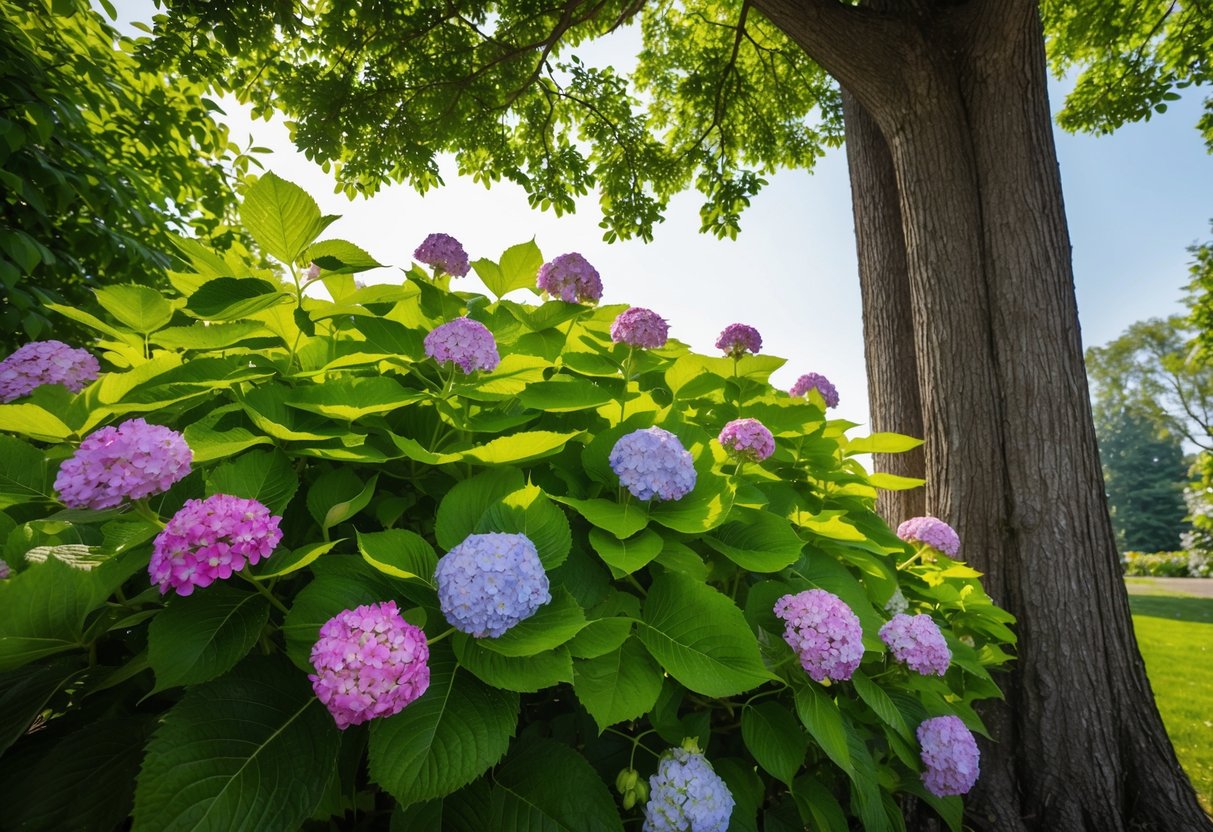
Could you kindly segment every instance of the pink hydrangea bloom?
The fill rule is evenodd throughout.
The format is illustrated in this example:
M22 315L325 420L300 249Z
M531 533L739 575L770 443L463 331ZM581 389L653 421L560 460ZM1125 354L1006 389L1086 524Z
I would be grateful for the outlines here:
M431 233L416 249L413 256L420 262L430 266L439 272L443 272L458 277L466 276L470 269L469 258L461 243L455 238L443 233Z
M5 560L0 559L0 580L8 579L11 575L11 569Z
M834 408L839 404L839 396L836 388L825 376L815 373L809 373L800 376L789 391L790 395L797 398L805 395L812 389L817 389L821 395L827 407Z
M273 515L259 501L220 494L201 500L191 499L174 515L155 539L149 567L151 582L159 585L161 594L167 594L170 587L183 596L191 595L195 587L205 588L217 580L230 578L232 574L269 556L283 537L279 527L281 517Z
M610 336L614 342L627 344L631 346L652 349L657 349L665 345L668 339L668 323L660 316L651 310L640 307L631 307L618 315L610 327Z
M925 544L949 556L955 556L959 549L960 541L957 533L949 524L932 516L919 516L907 520L900 524L897 530L897 536L905 542Z
M430 683L429 652L424 631L402 620L394 600L341 611L320 627L320 637L311 651L310 660L317 673L309 675L316 696L328 708L340 730L372 719L397 714L426 691Z
M958 717L949 715L929 719L920 724L916 732L921 748L921 758L925 768L922 777L925 787L934 795L942 797L966 794L973 786L980 773L980 753L973 735Z
M319 279L322 270L319 264L312 262L309 267L305 275L305 279L308 283Z
M727 356L738 358L747 353L757 354L762 348L762 337L754 327L739 323L729 325L723 330L715 343L716 348L721 349Z
M599 273L581 254L575 252L563 254L544 264L539 270L537 277L537 288L551 295L567 302L593 303L601 299L603 289Z
M759 420L751 418L743 418L734 420L726 424L719 435L719 442L724 448L740 457L753 461L762 461L771 456L775 449L773 434Z
M813 680L819 682L829 679L839 681L850 679L863 658L862 627L857 615L837 596L823 589L811 589L795 594L784 595L774 606L775 615L786 622L784 639L798 655L802 666Z
M424 338L424 347L427 355L440 363L455 362L467 375L476 370L491 371L496 368L500 360L495 340L490 330L479 322L462 316L437 327Z
M61 384L76 394L97 377L100 368L96 358L84 349L78 349L56 340L29 342L0 362L0 402L6 403L27 395L39 386L50 384Z
M72 508L102 509L115 507L128 500L136 500L164 492L191 471L192 452L180 434L166 427L149 424L140 417L117 425L104 427L85 438L74 455L61 465L55 483L55 488L64 504Z
M895 658L919 674L943 676L946 672L951 659L951 652L938 626L929 615L923 614L912 616L905 614L897 614L879 630L879 636L889 648Z

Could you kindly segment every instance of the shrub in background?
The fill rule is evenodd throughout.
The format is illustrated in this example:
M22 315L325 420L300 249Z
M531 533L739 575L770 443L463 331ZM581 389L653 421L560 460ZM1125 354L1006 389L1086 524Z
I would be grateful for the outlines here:
M1000 695L988 671L1008 661L1011 617L994 605L956 554L944 522L926 517L895 535L872 510L877 489L916 487L919 481L865 472L853 455L911 449L918 441L888 433L849 439L854 423L824 417L837 392L822 378L791 396L767 383L784 360L764 354L752 326L726 327L719 357L697 355L672 338L657 312L596 305L601 277L580 254L544 260L532 242L471 264L493 297L453 289L467 259L449 236L429 237L400 284L359 287L352 276L380 264L345 240L316 241L330 221L298 187L267 174L250 190L240 212L248 232L289 270L290 281L183 242L191 270L169 273L176 298L130 284L97 290L102 315L63 305L54 310L95 331L105 371L78 393L50 384L0 407L0 541L13 575L0 582L0 656L5 706L0 731L0 788L10 829L113 828L133 814L133 828L331 828L512 830L547 824L582 830L652 829L903 828L898 796L917 795L959 831L963 794L977 776L975 701ZM528 303L502 298L542 287L557 298ZM303 293L321 280L332 301Z
M1200 575L1192 575L1189 570L1190 553L1184 551L1148 553L1129 551L1124 554L1122 560L1126 576L1151 577L1203 577Z

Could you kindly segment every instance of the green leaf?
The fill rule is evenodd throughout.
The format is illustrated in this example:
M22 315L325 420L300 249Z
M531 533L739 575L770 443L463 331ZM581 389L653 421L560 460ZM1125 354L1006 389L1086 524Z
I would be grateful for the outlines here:
M500 437L480 446L461 452L459 458L478 462L488 465L500 465L522 463L549 456L561 451L569 440L581 435L581 430L567 433L547 431L531 431Z
M249 448L264 444L272 444L272 440L267 436L254 434L247 429L238 425L220 431L215 427L222 416L216 417L212 415L184 427L183 436L193 452L193 460L195 464L231 457Z
M849 439L846 444L845 449L846 454L875 453L898 453L908 451L923 445L923 440L895 433L885 432L879 432L867 437Z
M586 625L568 644L570 652L574 657L585 659L596 658L618 649L630 635L633 623L632 619L621 617L606 617L589 620Z
M51 501L53 487L48 473L45 455L34 447L18 439L0 434L0 509L32 502Z
M425 399L426 395L418 391L407 389L390 377L328 379L323 383L294 389L284 401L291 407L315 413L334 419L352 421L371 415L388 413Z
M746 510L742 522L729 522L702 538L707 545L724 555L744 569L753 572L776 572L797 561L804 544L788 521L771 512Z
M807 738L797 719L782 705L769 699L743 709L741 721L742 736L747 748L759 765L772 775L790 786L804 762L807 749Z
M653 502L648 514L652 520L671 529L688 534L701 534L723 523L730 514L731 498L726 480L700 470L695 490L678 500L666 502Z
M336 468L321 475L310 487L307 496L307 506L312 516L323 529L327 530L353 517L368 505L374 493L379 473L374 474L369 482L364 485L350 468Z
M862 671L856 670L853 674L851 680L861 700L877 714L880 719L895 730L903 737L908 740L913 736L909 727L900 711L884 689L865 675Z
M645 528L648 522L647 507L634 503L620 504L608 499L596 498L586 500L553 495L552 499L572 508L593 525L607 531L621 539L628 538Z
M225 494L248 499L258 500L270 510L271 514L282 515L299 487L299 480L290 459L283 451L276 449L271 451L255 451L244 454L229 462L221 464L207 473L206 495Z
M218 584L188 596L175 598L153 619L148 630L148 660L155 673L157 690L209 681L233 668L252 648L268 620L270 609L269 602L261 595Z
M796 691L795 700L797 713L805 727L824 753L849 775L855 773L847 740L847 733L837 704L815 684L807 684Z
M528 408L549 412L569 412L595 408L615 400L615 393L607 388L587 380L577 379L566 376L557 376L554 380L536 382L526 387L519 396L519 400Z
M0 756L27 731L52 697L80 673L83 662L67 658L42 665L32 665L16 669L0 675Z
M564 587L556 587L552 592L552 601L541 607L530 617L522 621L499 637L478 639L478 644L488 649L506 656L529 656L555 648L566 643L584 627L586 622L582 608Z
M568 520L563 511L554 505L538 487L530 485L503 497L487 509L476 524L475 531L479 533L492 532L521 533L526 535L536 547L545 570L553 570L565 561L572 546L571 532Z
M358 548L364 560L384 574L403 579L418 579L427 583L432 582L437 560L433 547L421 536L411 531L400 529L392 529L380 532L357 533Z
M285 576L308 566L328 552L343 539L333 541L312 543L288 552L274 552L269 559L263 560L254 570L255 577L260 580Z
M568 648L563 646L550 651L524 657L504 656L480 646L476 640L459 633L453 640L453 647L461 665L487 684L505 690L527 693L533 693L558 684L573 682L573 666Z
M886 490L907 490L924 485L926 480L917 478L900 476L881 472L869 474L868 479L872 486Z
M195 316L206 320L223 321L243 318L291 299L293 295L282 291L278 285L258 278L225 278L211 279L188 298L185 309Z
M219 680L188 690L180 702L166 713L148 746L136 789L133 832L173 832L177 830L225 829L234 832L285 832L299 828L321 797L333 771L339 747L339 733L330 715L314 696L306 679L279 660L260 660L247 662Z
M358 246L345 240L334 239L321 241L310 246L303 258L315 263L327 272L351 274L382 267L371 255Z
M477 524L488 508L507 495L524 487L523 473L514 468L488 469L449 488L439 505L435 523L435 538L442 549L449 551L474 532Z
M663 573L656 576L645 599L638 637L668 673L690 690L712 697L731 696L751 689L772 678L763 665L756 640L741 612L730 599L709 587L677 573Z
M610 726L620 722L637 718L649 711L655 704L662 685L662 671L641 644L634 639L628 639L617 649L596 658L575 660L573 664L573 685L576 696L597 723L600 733Z
M592 547L611 569L613 575L616 579L634 573L648 564L661 552L664 542L661 536L655 532L647 529L632 537L622 541L611 534L594 527L589 533L589 541Z
M494 774L490 828L499 832L622 832L623 828L612 795L595 770L583 756L567 745L549 739L532 739L518 745Z
M169 327L158 331L150 336L150 341L155 345L174 350L212 350L226 348L253 338L275 337L269 329L256 321L238 320L208 325L198 322L188 326Z
M240 215L243 225L266 252L286 264L293 264L322 231L325 225L316 202L300 187L267 171L246 192L240 207Z
M38 441L54 443L61 442L74 434L73 430L57 417L35 404L24 403L0 405L0 431L20 434Z
M515 289L530 289L538 294L536 283L538 271L544 261L540 249L533 240L511 246L503 252L500 259L500 267L505 283L503 294Z
M505 753L516 728L519 705L517 694L496 689L482 683L466 670L458 670L453 654L436 648L430 658L431 679L428 691L399 714L385 719L374 720L370 730L369 763L370 777L404 806L444 796L469 783L497 762Z
M148 334L161 329L169 323L173 314L173 306L156 290L146 286L132 284L107 286L93 290L100 305L116 319L139 334Z

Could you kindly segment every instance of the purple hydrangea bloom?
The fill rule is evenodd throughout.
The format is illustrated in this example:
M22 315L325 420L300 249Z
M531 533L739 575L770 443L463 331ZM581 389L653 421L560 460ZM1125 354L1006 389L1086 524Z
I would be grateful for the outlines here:
M440 363L455 362L467 375L476 370L491 371L496 368L500 360L495 340L490 330L481 323L466 317L460 317L437 327L424 338L424 347L427 355Z
M943 521L931 516L922 516L909 519L900 524L897 530L897 536L904 541L927 545L949 556L955 556L959 549L960 543L958 535L950 525Z
M912 616L903 613L896 615L880 629L879 636L889 648L895 658L919 674L943 676L946 672L951 659L951 652L938 626L929 615L923 614Z
M8 579L11 575L11 569L5 560L0 559L0 580Z
M735 323L729 325L723 330L715 343L716 348L721 349L728 357L739 358L747 352L757 354L762 348L762 337L755 328L741 323Z
M395 715L426 692L430 682L429 653L425 632L403 620L393 600L342 611L322 625L319 639L312 648L310 660L317 672L309 675L316 696L329 710L341 730L375 718Z
M469 259L461 243L454 237L441 233L431 233L417 248L414 253L414 258L438 271L458 277L466 276L470 269Z
M650 796L645 806L643 832L724 832L728 828L735 801L727 785L716 773L704 755L682 748L673 748L663 754L656 773L649 778Z
M581 254L575 252L563 254L542 265L537 276L538 289L567 302L593 303L601 299L603 289L599 273Z
M966 794L973 786L980 773L980 753L973 735L957 716L942 716L929 719L920 724L916 732L921 748L921 758L926 769L922 776L923 782L928 791L937 796L942 797Z
M724 427L719 435L719 443L729 451L748 460L761 462L771 456L775 449L773 434L759 420L751 418L743 418L731 421Z
M269 556L283 537L279 527L281 517L270 514L269 509L256 500L217 494L202 500L191 499L174 515L155 539L149 567L151 582L159 585L161 595L166 594L171 586L181 596L189 596L195 587L204 588L218 580L230 578L232 574Z
M609 465L619 477L621 483L632 495L641 500L661 499L667 501L679 500L693 489L698 478L690 453L685 449L676 435L659 427L651 427L634 431L620 438L609 453Z
M790 395L798 398L805 395L812 389L817 389L821 395L827 407L834 408L839 404L839 396L836 388L825 376L815 373L809 373L800 376L789 391Z
M651 310L640 307L631 307L618 315L610 329L610 336L614 342L627 344L636 347L657 349L665 345L668 339L668 323L660 316Z
M441 610L449 622L457 629L478 638L496 638L535 613L539 607L551 601L548 579L533 542L524 534L500 533L471 534L439 560L435 573Z
M316 263L312 261L305 275L306 282L312 282L320 278L322 268Z
M96 358L84 349L78 349L56 340L29 342L0 362L0 403L6 403L27 395L37 387L48 384L61 384L76 394L98 376L100 368Z
M834 681L848 680L859 665L864 653L862 627L857 615L837 596L823 589L811 589L795 594L784 595L774 606L775 615L786 622L784 639L798 655L802 666L812 679L820 683L828 678Z
M102 509L115 507L128 500L136 500L164 492L191 471L192 452L180 434L166 427L149 424L140 417L115 426L107 426L85 437L74 455L62 464L56 477L55 488L64 504L72 508Z
M895 615L903 613L907 611L909 607L909 603L899 586L894 591L884 608L886 611Z

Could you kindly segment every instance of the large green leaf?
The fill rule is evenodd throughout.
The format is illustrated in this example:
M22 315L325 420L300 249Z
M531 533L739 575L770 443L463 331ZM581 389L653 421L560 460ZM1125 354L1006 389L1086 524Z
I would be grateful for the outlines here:
M495 773L490 828L497 832L622 832L623 828L612 795L590 763L570 746L547 739L531 739L515 748Z
M576 660L573 664L573 687L578 699L598 724L600 732L622 721L634 719L648 712L655 704L662 685L662 672L640 643L633 639L628 639L618 649L593 659Z
M446 550L452 549L475 531L477 524L488 508L505 496L523 488L525 483L521 472L514 467L488 470L457 483L448 490L439 505L435 523L435 537L440 547Z
M845 448L846 454L873 453L898 453L908 451L918 447L923 444L923 440L895 433L881 432L866 437L851 439L847 441Z
M0 756L19 738L26 732L54 694L67 685L81 670L83 662L74 660L69 657L55 660L48 664L26 666L0 675Z
M461 665L489 685L504 690L531 693L559 684L573 682L573 666L568 648L563 646L545 652L523 657L506 656L484 648L477 641L461 633L453 638L453 647Z
M307 248L305 259L315 263L328 272L347 274L356 273L383 266L364 250L351 242L338 239L320 241Z
M47 469L45 455L29 444L16 438L0 434L0 509L25 503L51 500L53 488Z
M632 502L623 504L602 498L582 499L560 496L552 496L555 500L572 508L593 525L607 531L621 539L628 538L645 528L649 520L647 506Z
M446 650L436 649L430 653L431 682L427 692L396 716L374 721L371 727L370 752L370 776L403 806L444 796L469 783L494 764L504 755L516 727L519 706L518 695L486 686L466 670L459 670L453 655Z
M553 455L562 450L569 440L580 435L580 430L566 433L549 431L531 431L500 437L484 444L459 453L459 458L476 461L488 465L500 465L521 463Z
M339 733L331 716L313 694L306 679L282 661L263 659L247 662L219 680L191 689L165 716L149 744L136 789L133 832L165 832L213 830L260 832L293 832L309 816L331 778L339 747Z
M72 436L74 431L58 417L38 405L30 403L0 404L0 431L19 434L38 441L54 443L60 442Z
M711 588L678 573L666 573L655 578L646 597L638 637L668 673L689 689L713 697L731 696L751 689L771 678L763 665L756 640L741 612L730 599Z
M824 692L814 682L805 685L796 691L795 703L798 716L812 737L825 754L849 775L854 773L854 769L848 744L847 731L836 702Z
M170 322L173 312L172 304L163 298L161 293L149 287L134 284L105 286L94 290L98 301L103 308L124 325L141 334L152 333L166 326Z
M280 450L267 451L252 451L220 465L207 472L207 495L224 494L258 500L269 509L272 514L282 514L298 489L299 478L288 456Z
M697 483L693 491L678 500L666 502L662 501L654 502L649 513L652 520L671 529L688 534L701 534L720 525L729 517L732 506L732 497L725 479L700 470Z
M366 508L374 494L379 474L374 474L368 483L363 483L351 469L342 467L323 473L309 488L306 501L309 512L319 525L326 530L348 520Z
M266 252L286 264L293 264L324 228L325 222L314 199L297 185L267 171L246 192L240 207L240 215L243 225Z
M256 642L268 619L270 607L265 596L224 585L216 585L188 596L175 598L152 620L148 632L148 660L155 673L157 690L209 681L228 671L244 658Z
M660 535L653 531L647 529L628 539L622 540L609 533L595 527L589 531L589 541L592 547L609 567L616 578L633 573L647 565L662 551L664 542Z
M773 776L790 786L804 762L808 744L805 734L796 718L782 705L769 699L747 707L742 712L741 727L743 740L756 761Z
M767 511L745 511L742 522L729 522L704 537L704 542L746 570L753 572L776 572L797 561L804 544L787 520Z
M295 388L285 400L290 407L316 413L334 419L353 421L371 415L388 413L425 399L426 395L418 391L407 389L390 377L330 379L321 384Z
M208 281L189 297L185 307L190 313L205 320L228 321L243 318L290 299L292 295L284 291L276 284L257 278L233 278L223 277Z
M168 327L155 332L150 338L151 343L170 349L214 350L232 346L253 338L273 337L272 332L262 324L254 321L237 320L207 325L198 321L189 326Z
M432 582L437 560L433 547L423 538L414 532L402 529L390 529L383 532L357 533L358 548L364 560L379 571L391 576L404 579L419 579L427 583Z
M531 617L524 620L499 637L478 639L478 644L502 655L519 657L532 655L553 649L568 642L586 625L583 609L564 587L556 587L552 592L552 601L538 609Z
M518 397L525 407L550 412L566 412L596 408L614 400L616 394L607 388L587 380L572 378L568 376L559 376L551 380L537 382L526 387Z
M551 502L537 486L530 485L506 495L487 508L477 523L476 533L494 532L519 533L526 535L536 547L545 570L552 570L564 562L571 548L572 540L569 522L563 511Z
M264 444L271 444L272 440L267 436L256 434L237 424L221 429L216 427L223 415L212 414L187 426L183 432L183 436L193 452L193 459L195 464L221 459L226 459L249 448Z
M499 261L499 270L502 282L496 286L490 286L486 280L486 285L498 298L515 289L529 289L537 293L536 283L538 270L543 265L543 257L538 246L533 240L512 246L503 252Z
M851 680L861 700L877 714L881 720L895 730L904 738L908 740L912 739L912 733L899 709L883 688L866 676L862 671L856 670L853 674Z

